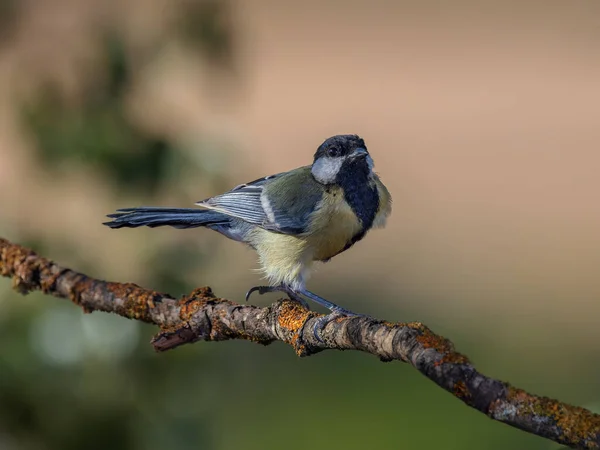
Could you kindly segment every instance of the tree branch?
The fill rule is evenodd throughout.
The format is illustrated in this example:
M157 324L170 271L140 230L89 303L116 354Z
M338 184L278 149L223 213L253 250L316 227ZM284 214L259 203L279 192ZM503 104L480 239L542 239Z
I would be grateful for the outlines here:
M162 330L151 341L157 352L200 340L209 341L245 339L266 345L277 340L290 344L299 356L308 356L326 349L358 350L373 354L383 361L401 360L410 364L431 380L468 405L496 420L574 448L600 448L600 416L580 407L574 407L552 399L536 396L479 373L465 356L455 351L452 343L420 323L395 323L364 317L332 317L327 319L302 307L298 302L283 300L264 308L239 304L216 297L208 287L200 288L179 299L128 283L117 283L98 280L59 265L25 248L0 238L0 275L13 278L13 288L24 294L35 289L57 297L69 299L89 313L96 311L112 312L124 317L158 325Z

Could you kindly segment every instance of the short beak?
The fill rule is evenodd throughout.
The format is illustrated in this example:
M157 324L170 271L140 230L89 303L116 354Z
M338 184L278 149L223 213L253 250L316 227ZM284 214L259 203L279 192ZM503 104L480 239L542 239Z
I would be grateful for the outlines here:
M354 158L365 157L369 155L366 149L364 148L356 148L352 154L350 155Z

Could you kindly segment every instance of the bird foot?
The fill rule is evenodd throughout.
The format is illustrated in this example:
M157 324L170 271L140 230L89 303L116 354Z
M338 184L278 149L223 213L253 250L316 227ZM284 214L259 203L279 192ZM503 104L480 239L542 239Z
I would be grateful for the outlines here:
M257 286L253 287L247 292L245 298L247 302L250 297L254 292L258 292L260 296L266 293L277 292L283 292L289 296L289 298L298 302L304 307L309 310L311 310L307 302L300 296L295 292L286 286L280 286Z
M315 322L312 329L314 337L320 342L324 343L322 336L322 334L325 328L330 322L334 321L339 318L344 317L350 318L351 317L369 317L364 315L355 313L340 307L338 309L332 310L331 314L324 315L318 318Z
M247 292L245 296L245 301L247 302L252 294L257 291L260 295L278 290L276 287L270 286L255 286L250 289Z

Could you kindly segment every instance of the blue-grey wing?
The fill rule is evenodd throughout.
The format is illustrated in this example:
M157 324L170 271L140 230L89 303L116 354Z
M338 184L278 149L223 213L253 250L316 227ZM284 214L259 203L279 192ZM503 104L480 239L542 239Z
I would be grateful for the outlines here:
M286 234L297 235L306 232L309 226L310 216L321 200L322 194L318 184L311 175L309 166L292 171L269 176L236 187L230 191L197 203L199 205L235 217L244 221L275 232Z

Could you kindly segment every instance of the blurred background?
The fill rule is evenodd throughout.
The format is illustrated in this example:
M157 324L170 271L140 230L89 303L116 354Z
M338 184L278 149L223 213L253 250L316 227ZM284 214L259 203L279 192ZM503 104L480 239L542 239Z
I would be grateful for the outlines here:
M248 180L310 163L315 148L330 134L357 133L364 137L395 202L390 224L317 271L310 284L314 291L353 310L394 321L420 320L455 342L483 372L537 393L597 410L600 400L599 313L600 191L600 5L599 1L460 2L374 1L0 0L0 235L91 276L138 284L179 296L198 286L211 285L217 295L242 302L245 290L259 282L254 253L207 230L142 229L113 231L100 224L117 207L145 205L186 206ZM38 294L20 297L0 279L0 449L307 449L336 448L553 449L554 444L492 421L463 405L405 364L381 362L365 354L327 352L302 360L281 343L265 348L246 342L200 343L157 355L148 343L156 328L106 314L84 315L70 303ZM254 296L253 303L267 305L277 296Z

